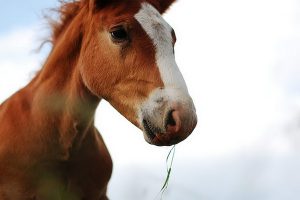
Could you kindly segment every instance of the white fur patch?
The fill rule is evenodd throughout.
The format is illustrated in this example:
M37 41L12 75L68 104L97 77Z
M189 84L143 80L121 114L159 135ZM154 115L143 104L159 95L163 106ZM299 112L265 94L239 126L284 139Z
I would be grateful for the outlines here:
M153 6L148 3L142 3L141 8L135 16L136 20L137 20L152 40L154 45L156 48L156 62L158 66L160 72L161 78L164 84L165 88L169 87L178 89L183 90L187 93L187 87L185 82L180 71L179 70L175 60L172 41L173 41L171 32L172 32L171 26L163 19L161 15Z
M164 84L164 88L158 88L151 92L147 100L138 106L138 116L140 124L142 125L143 119L146 119L161 130L165 131L165 124L166 113L172 109L177 105L184 107L186 111L191 113L191 117L195 115L195 108L192 100L188 92L186 84L180 71L176 63L173 48L172 27L163 19L161 15L153 6L148 3L142 3L141 8L135 16L136 19L151 39L156 49L156 63L159 69L161 78ZM144 132L147 141L147 137Z

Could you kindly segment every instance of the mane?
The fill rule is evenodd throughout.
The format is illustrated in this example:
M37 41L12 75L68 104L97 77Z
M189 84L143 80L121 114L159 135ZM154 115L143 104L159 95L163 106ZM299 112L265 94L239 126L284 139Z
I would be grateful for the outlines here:
M52 9L52 11L56 12L58 15L58 19L54 19L50 17L47 17L48 19L51 30L51 35L50 40L52 44L54 44L72 20L79 12L82 7L83 2L80 0L73 0L69 1L63 0L59 0L60 4L61 5L57 8Z
M39 48L40 51L45 44L49 42L52 46L52 50L53 50L60 38L68 28L76 16L80 13L82 9L85 5L86 0L57 0L61 4L56 8L50 9L48 13L44 16L48 23L48 27L50 28L50 34L51 34L48 38L43 41ZM45 66L52 66L53 62L57 62L57 59L62 56L66 59L71 56L75 56L81 46L82 36L82 32L74 27L74 30L69 33L66 41L65 37L63 47L57 48L55 52L51 51L46 60L42 68L37 72L35 77L32 81L37 80L43 70L46 71ZM47 68L50 72L51 72L51 68Z

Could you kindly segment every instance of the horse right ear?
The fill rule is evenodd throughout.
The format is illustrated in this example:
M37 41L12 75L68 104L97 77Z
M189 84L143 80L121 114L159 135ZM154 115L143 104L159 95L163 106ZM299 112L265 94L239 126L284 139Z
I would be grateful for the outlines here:
M146 0L150 3L156 7L161 14L165 13L166 11L176 0Z

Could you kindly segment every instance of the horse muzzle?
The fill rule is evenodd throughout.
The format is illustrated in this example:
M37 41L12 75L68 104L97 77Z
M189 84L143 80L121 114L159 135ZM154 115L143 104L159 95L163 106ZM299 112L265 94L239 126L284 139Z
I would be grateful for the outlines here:
M176 144L182 141L188 137L193 131L196 126L197 122L197 118L195 108L192 100L188 94L178 89L159 89L150 95L149 99L142 105L139 118L140 118L141 129L143 130L145 139L148 143L159 146L168 146Z

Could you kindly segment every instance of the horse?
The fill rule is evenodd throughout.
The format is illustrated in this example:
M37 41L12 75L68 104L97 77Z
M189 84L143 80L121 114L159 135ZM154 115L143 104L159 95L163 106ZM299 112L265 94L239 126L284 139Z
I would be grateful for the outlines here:
M51 38L52 48L41 69L31 81L23 88L15 93L0 105L0 200L107 200L107 186L112 173L112 160L102 137L94 125L95 111L101 100L106 100L127 119L142 131L146 142L159 146L168 146L176 144L187 138L193 131L197 123L195 107L184 80L175 61L174 50L176 39L175 32L167 22L163 19L162 14L173 4L174 0L75 0L71 1L62 1L57 10L59 14L57 19L50 22L52 31Z

